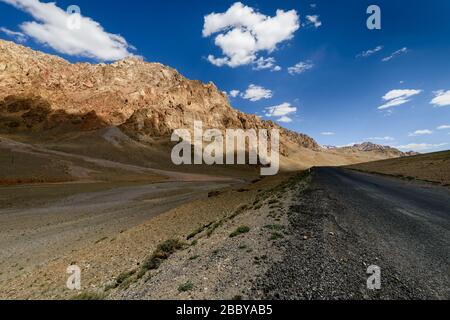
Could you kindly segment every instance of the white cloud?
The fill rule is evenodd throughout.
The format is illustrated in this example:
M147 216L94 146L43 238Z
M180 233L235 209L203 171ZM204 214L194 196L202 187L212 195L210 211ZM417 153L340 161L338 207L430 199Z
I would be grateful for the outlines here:
M281 67L276 64L276 60L272 57L265 58L261 57L255 61L255 66L252 68L255 70L264 70L268 69L272 71L281 71L282 69Z
M442 90L435 92L435 97L430 103L438 107L449 106L450 104L450 90L446 91Z
M306 16L307 22L305 25L314 25L315 28L320 28L318 27L322 26L322 22L319 19L320 16L316 15L308 15Z
M214 34L218 33L215 39L215 44L222 50L223 56L218 58L212 55L208 57L209 62L217 66L222 66L226 65L233 68L239 66L253 64L259 59L258 54L262 51L273 52L277 47L277 45L292 38L294 34L300 27L298 13L294 10L286 11L277 9L275 17L267 16L256 11L252 8L244 5L239 2L235 2L225 13L212 13L204 17L203 37L208 37Z
M433 144L423 143L412 143L410 144L398 146L395 148L402 150L411 151L409 150L415 151L419 151L417 152L423 151L440 148L441 147L448 145L448 143Z
M317 6L317 4L313 3L311 4L310 5L311 8L316 8Z
M407 98L421 93L422 92L421 90L409 89L398 89L396 90L392 90L390 91L386 94L383 97L384 100L390 100L400 98Z
M440 126L436 129L439 130L443 130L450 129L450 125L443 125L441 126Z
M333 132L321 132L321 135L328 136L332 136L336 134Z
M23 33L15 31L13 31L3 27L2 28L1 26L0 31L4 33L8 36L14 39L19 43L23 43L27 41L27 36Z
M357 55L357 57L361 57L365 58L370 56L382 50L383 48L383 46L377 46L376 48L372 49L370 49L361 53Z
M394 52L389 56L382 59L383 62L387 62L395 58L396 57L409 52L408 48L405 47L401 49Z
M251 84L245 92L241 94L241 98L255 102L264 99L268 99L272 98L273 94L271 90L263 88L263 87L252 84Z
M382 110L401 105L406 103L409 102L411 97L419 94L423 91L421 90L407 89L401 90L403 89L396 89L398 90L393 90L389 91L386 95L381 98L386 101L388 101L386 103L379 107L377 109Z
M306 72L308 70L312 69L314 66L315 65L310 62L300 62L295 65L291 67L288 68L288 72L292 75L299 74Z
M278 122L287 123L291 123L293 121L292 118L291 118L287 116L284 116L282 117L277 120Z
M207 59L210 63L216 66L221 67L227 64L228 60L225 58L216 58L212 55L209 55Z
M415 132L411 133L409 133L409 136L412 137L420 136L425 135L430 135L434 133L430 130L426 129L422 130L416 130Z
M265 113L266 117L279 117L278 121L285 122L290 122L293 120L289 117L289 115L294 114L297 112L297 108L288 103L284 103L282 104L270 107L267 107Z
M238 90L231 90L229 93L230 96L234 98L236 98L240 93L240 91Z
M131 55L129 50L133 49L122 36L106 32L100 24L88 17L80 16L80 28L75 29L68 26L68 22L71 15L51 2L47 3L40 2L39 0L0 0L30 14L36 21L26 22L20 25L21 31L28 36L41 43L47 45L60 53L75 56L82 56L107 61L112 61L121 59Z

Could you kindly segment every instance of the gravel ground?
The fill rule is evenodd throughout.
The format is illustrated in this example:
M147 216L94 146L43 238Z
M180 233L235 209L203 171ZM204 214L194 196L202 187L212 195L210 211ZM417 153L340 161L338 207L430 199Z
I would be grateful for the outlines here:
M145 276L125 288L120 288L109 293L107 299L144 300L174 299L179 300L218 299L222 300L239 299L247 299L252 293L254 279L265 274L272 265L281 261L284 251L283 243L288 235L286 230L288 225L287 212L294 194L287 186L283 193L277 187L272 190L259 193L255 200L228 215L220 221L218 228L213 228L214 224L209 224L189 240L190 245L175 253L156 270L148 271ZM244 232L231 236L237 230L243 227L249 228Z

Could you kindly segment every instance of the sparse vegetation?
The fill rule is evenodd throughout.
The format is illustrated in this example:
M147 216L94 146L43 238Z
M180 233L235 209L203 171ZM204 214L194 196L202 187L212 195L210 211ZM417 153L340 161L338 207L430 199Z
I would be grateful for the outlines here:
M229 221L234 219L235 218L239 215L248 210L248 205L243 205L239 207L233 214L228 217L228 219Z
M132 277L136 274L136 270L132 270L130 271L124 272L117 277L113 288L117 288L118 287L122 288L126 288L132 283L138 279L136 277Z
M207 237L209 237L213 234L216 229L223 225L224 221L223 219L221 220L220 220L212 224L210 228L208 229L207 233Z
M181 249L184 247L184 244L182 243L178 240L171 239L162 243L157 247L157 251L159 251L168 254L172 254Z
M191 291L194 287L194 285L189 281L179 286L178 289L179 292L186 292Z
M187 240L189 240L195 237L200 234L205 230L210 227L213 223L212 221L211 223L204 225L200 227L190 234L188 235Z
M253 209L256 210L258 210L262 208L263 204L259 203L256 205L255 205Z
M229 237L232 238L236 237L243 234L250 232L250 227L246 226L240 226L240 227L236 229L233 233L231 233Z
M284 230L285 227L281 225L277 224L272 224L274 225L266 225L265 228L270 230L277 231Z
M127 271L122 273L116 278L114 283L109 285L105 287L105 291L118 288L125 289L129 287L133 283L137 281L143 277L148 271L158 269L164 260L166 260L174 253L179 250L183 249L186 245L177 240L171 239L160 244L152 254L151 256L146 259L139 270L135 270Z
M270 240L274 241L284 238L284 235L280 233L276 232L273 232L271 236Z
M151 256L145 260L142 266L142 269L147 271L151 270L158 269L162 262L168 259L171 255L177 251L182 249L184 246L184 244L177 240L171 239L160 244Z

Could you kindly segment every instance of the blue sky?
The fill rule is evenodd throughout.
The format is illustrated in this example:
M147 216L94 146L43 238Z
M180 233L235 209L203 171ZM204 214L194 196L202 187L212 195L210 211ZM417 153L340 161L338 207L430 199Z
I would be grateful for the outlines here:
M241 5L232 1L206 1L202 0L180 1L90 1L84 0L56 1L56 7L42 6L47 1L31 0L0 0L0 37L22 43L35 49L62 56L72 62L112 60L131 54L143 56L146 61L159 62L175 68L188 78L214 82L220 89L230 94L234 90L235 97L230 96L231 105L245 112L258 114L264 118L273 120L290 129L311 135L321 144L338 146L367 141L426 152L450 149L450 2L445 0L419 1L380 0L376 1L355 0L339 1L326 0L299 1L242 1ZM72 40L73 33L61 29L58 19L69 5L79 5L82 17L93 19L86 22L86 28ZM366 27L367 7L375 3L381 8L381 30L370 30ZM209 24L205 24L205 17L209 17Z

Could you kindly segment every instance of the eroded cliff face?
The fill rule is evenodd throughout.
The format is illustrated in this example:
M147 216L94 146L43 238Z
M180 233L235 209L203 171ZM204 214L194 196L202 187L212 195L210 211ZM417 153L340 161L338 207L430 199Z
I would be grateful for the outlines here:
M148 63L135 58L129 58L110 64L92 64L84 63L72 64L61 58L41 53L13 43L0 40L0 110L3 119L9 119L0 123L4 130L14 130L18 128L25 130L44 130L69 123L79 129L96 129L100 126L118 126L126 133L136 139L143 140L171 135L174 129L193 127L193 121L203 121L204 128L233 129L281 129L283 154L287 153L285 145L288 143L315 150L319 149L318 144L310 137L283 129L270 121L264 121L255 116L242 113L232 108L226 95L214 85L186 79L175 70L157 63ZM89 123L75 125L88 119ZM37 100L40 107L34 108ZM11 105L19 105L18 109Z

